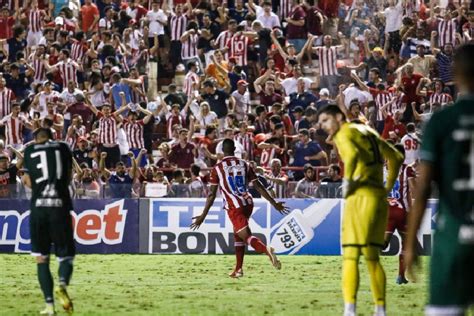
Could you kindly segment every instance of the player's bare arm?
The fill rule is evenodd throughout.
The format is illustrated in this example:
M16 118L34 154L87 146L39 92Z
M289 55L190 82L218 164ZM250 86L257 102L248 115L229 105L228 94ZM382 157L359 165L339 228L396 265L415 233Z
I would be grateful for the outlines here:
M204 208L202 213L198 216L193 217L194 222L189 227L193 230L199 229L200 226L204 221L208 213L214 202L217 195L217 191L218 187L217 185L211 185L210 187L210 191L206 201L206 204Z
M277 202L270 194L261 183L257 178L253 182L255 189L260 193L262 197L268 201L277 211L284 215L289 213L290 209L286 206L285 206L284 202Z

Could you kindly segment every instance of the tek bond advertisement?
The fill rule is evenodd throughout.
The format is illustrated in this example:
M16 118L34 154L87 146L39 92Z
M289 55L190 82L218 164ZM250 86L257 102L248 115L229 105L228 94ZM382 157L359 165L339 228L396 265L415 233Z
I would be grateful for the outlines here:
M292 211L285 217L272 208L266 200L256 199L254 203L254 211L249 222L250 230L265 242L275 248L277 254L334 255L341 255L340 235L341 223L344 201L340 199L292 199L286 200L286 204ZM192 232L189 228L193 217L201 214L205 204L205 199L150 199L148 252L174 254L178 253L191 254L207 253L218 254L231 254L234 250L234 239L232 225L223 208L222 202L216 201L200 229ZM418 237L419 241L419 249L422 254L429 254L431 246L431 231L434 226L434 216L436 212L436 201L431 199ZM394 255L399 253L401 249L399 237L397 233L383 253Z

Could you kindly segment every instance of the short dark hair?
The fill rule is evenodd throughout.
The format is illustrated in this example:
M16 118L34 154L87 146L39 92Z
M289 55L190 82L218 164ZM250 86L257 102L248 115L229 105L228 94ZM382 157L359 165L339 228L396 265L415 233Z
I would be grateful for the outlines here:
M321 114L325 114L335 116L339 114L343 117L343 120L347 119L346 118L345 114L342 111L337 105L333 104L329 104L317 111L317 115L318 121Z
M216 127L212 126L207 126L205 132L205 136L207 136L213 132L216 131Z
M225 140L224 138L222 145L222 149L225 155L226 154L233 154L235 150L235 145L234 140L226 138Z
M407 132L411 133L415 132L416 128L415 124L413 123L408 123L406 127L407 131Z
M201 172L201 168L200 166L196 164L192 164L190 168L191 174L193 174L195 176L199 176L200 170Z
M334 170L339 176L341 172L341 169L339 165L335 164L331 164L329 167L329 168Z
M308 129L302 128L304 129L300 129L298 132L298 134L301 134L309 137L310 133L309 133Z
M263 105L258 105L255 110L257 116L258 116L262 113L266 111L265 106Z
M53 139L53 135L51 129L49 128L41 127L37 129L33 132L33 134L35 138L42 135L47 137L49 139Z

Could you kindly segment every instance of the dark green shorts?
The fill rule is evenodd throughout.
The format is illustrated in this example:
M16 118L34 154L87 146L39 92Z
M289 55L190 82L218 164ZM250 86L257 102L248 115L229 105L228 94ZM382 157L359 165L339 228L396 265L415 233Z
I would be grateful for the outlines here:
M436 231L434 235L430 277L430 292L429 305L434 306L451 306L466 307L470 304L474 303L474 244L472 240L465 240L462 236L467 234L460 234L460 230L469 234L469 229L474 229L473 225L466 225L462 223L457 219L444 212L438 219Z
M68 207L66 212L66 208L32 208L30 216L31 254L35 256L44 255L49 255L51 251L51 246L54 245L54 252L57 257L71 257L75 255L75 246L73 236L72 217L70 213L71 208Z

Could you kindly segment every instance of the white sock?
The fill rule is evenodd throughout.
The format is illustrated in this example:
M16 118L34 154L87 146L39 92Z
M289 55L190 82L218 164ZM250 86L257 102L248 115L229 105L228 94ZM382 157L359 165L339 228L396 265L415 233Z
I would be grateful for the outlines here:
M385 306L383 305L376 305L375 307L375 311L374 315L379 316L385 316L386 314Z
M344 314L344 316L355 316L356 314L356 305L353 303L345 303Z

